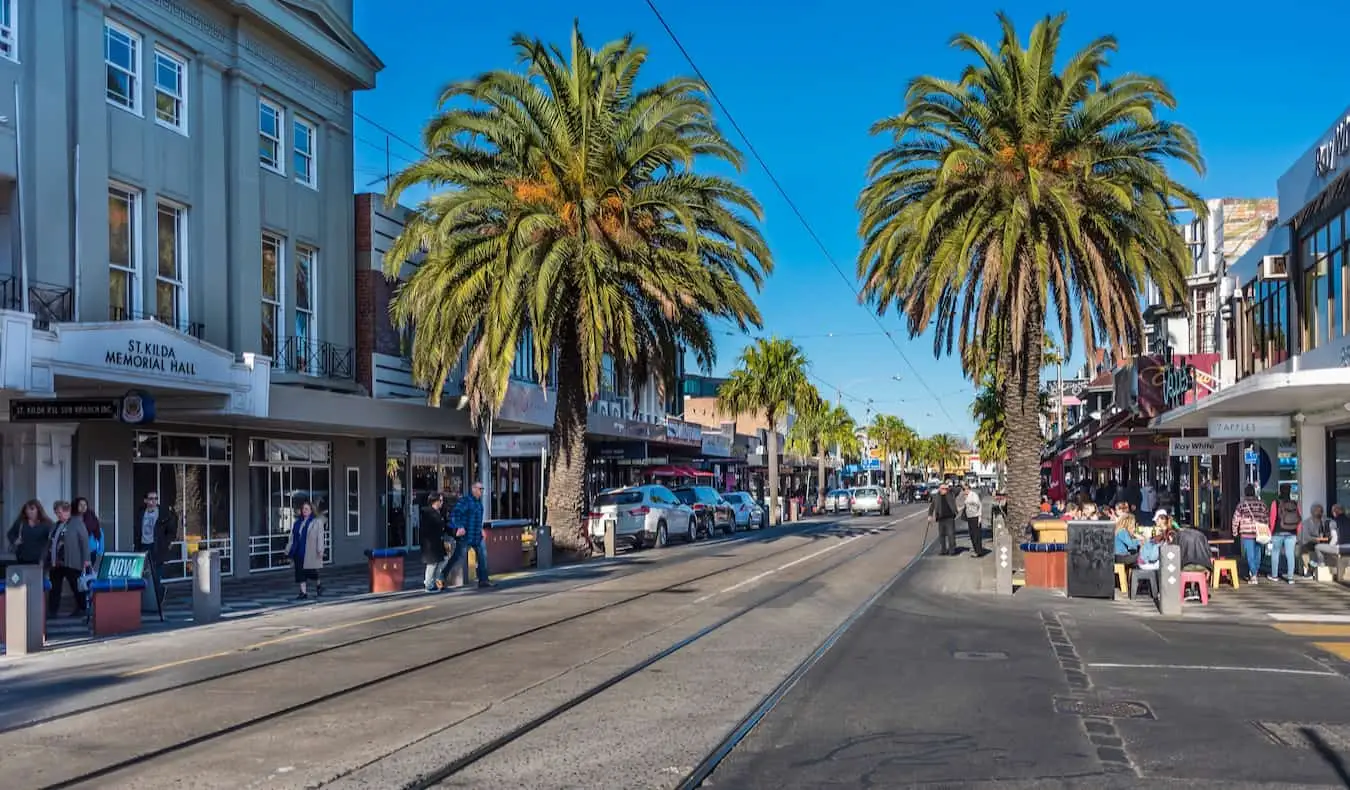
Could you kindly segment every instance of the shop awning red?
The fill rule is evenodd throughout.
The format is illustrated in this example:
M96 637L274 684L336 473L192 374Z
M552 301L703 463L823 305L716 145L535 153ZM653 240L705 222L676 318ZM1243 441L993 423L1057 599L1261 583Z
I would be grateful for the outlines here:
M656 477L670 477L674 478L685 477L689 478L710 477L714 477L713 473L693 469L685 466L667 465L650 467L645 470L647 474Z

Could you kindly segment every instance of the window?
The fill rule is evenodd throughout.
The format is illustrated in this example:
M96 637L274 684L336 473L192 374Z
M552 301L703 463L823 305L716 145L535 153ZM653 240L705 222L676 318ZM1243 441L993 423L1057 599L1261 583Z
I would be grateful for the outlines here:
M316 128L314 124L302 119L296 118L293 125L293 167L297 181L307 186L316 187L315 158Z
M297 356L303 356L306 360L315 356L312 346L316 343L315 332L316 327L314 281L313 276L318 253L312 248L296 247L295 296L295 331ZM307 370L309 366L297 359L297 370Z
M248 546L249 571L268 571L287 567L289 562L285 550L291 531L304 503L309 502L316 514L325 518L322 543L325 565L331 562L331 522L329 502L331 446L329 442L254 438L249 440L249 473L250 503Z
M185 110L187 79L187 63L183 58L164 50L155 48L155 103L156 123L186 134L187 129Z
M109 20L105 20L104 39L105 47L106 97L109 102L135 113L140 113L139 87L140 81L140 36L128 29Z
M346 536L359 536L361 531L360 524L360 470L356 467L346 467Z
M266 99L260 99L259 106L260 163L265 168L284 175L284 165L282 159L282 133L284 117L284 111L281 107Z
M262 337L261 352L278 360L281 342L277 330L283 326L283 312L282 308L284 259L284 239L264 233L262 240Z
M104 461L100 460L95 462L94 489L93 501L91 506L95 515L102 514L102 522L112 525L116 524L117 516L120 512L118 479L119 475L119 464L115 461ZM111 529L112 534L104 534L104 551L119 551L120 537L116 529Z
M109 187L109 319L114 320L128 320L134 318L137 310L140 266L139 233L140 219L139 215L140 193L125 187L114 185Z
M16 26L16 0L0 0L0 56L16 61L18 60Z
M158 206L157 226L158 242L154 318L181 331L185 328L186 306L184 285L185 233L186 210L178 206L162 202Z
M138 432L133 439L133 500L139 508L147 492L158 492L161 506L172 510L178 521L175 541L170 545L162 577L167 581L190 578L192 570L191 556L199 548L218 549L223 576L233 574L231 526L233 520L232 445L229 436ZM115 513L103 518L109 524Z

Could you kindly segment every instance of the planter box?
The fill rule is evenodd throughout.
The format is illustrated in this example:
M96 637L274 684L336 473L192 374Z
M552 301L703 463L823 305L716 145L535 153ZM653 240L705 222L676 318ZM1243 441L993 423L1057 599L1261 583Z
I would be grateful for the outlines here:
M391 549L369 549L365 552L368 559L368 584L370 593L381 593L400 592L404 589L405 575L405 562L406 550L399 548Z
M93 608L93 632L95 636L104 636L138 631L141 627L141 608L143 592L147 586L144 579L118 579L114 580L96 580L90 586Z
M1067 556L1065 543L1026 543L1020 545L1025 565L1025 586L1052 589L1065 589L1067 581Z

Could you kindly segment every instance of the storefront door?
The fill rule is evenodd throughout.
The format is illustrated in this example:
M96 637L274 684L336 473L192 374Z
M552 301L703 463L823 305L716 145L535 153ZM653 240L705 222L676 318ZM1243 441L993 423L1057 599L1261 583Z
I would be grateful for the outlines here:
M410 495L407 502L401 502L405 513L403 535L408 542L388 545L405 547L411 550L420 549L420 510L426 504L428 496L433 493L441 493L445 498L447 511L463 495L467 471L465 446L462 442L433 440L413 440L409 442L410 456L408 488Z
M163 571L165 581L189 577L190 556L202 547L219 551L222 575L233 574L231 528L232 491L231 458L231 441L229 437L141 432L136 437L133 476L134 500L138 509L150 491L158 492L161 506L171 509L178 516L180 540L171 545Z

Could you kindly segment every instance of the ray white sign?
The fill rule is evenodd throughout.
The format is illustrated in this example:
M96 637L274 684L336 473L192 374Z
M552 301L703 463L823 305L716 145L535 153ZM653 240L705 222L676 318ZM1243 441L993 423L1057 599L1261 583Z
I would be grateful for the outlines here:
M1224 440L1205 437L1171 437L1169 441L1169 456L1176 457L1211 456L1225 454L1228 442Z
M1292 429L1290 416L1253 416L1251 417L1235 417L1211 418L1208 422L1208 433L1210 439L1248 439L1269 438L1288 439Z

